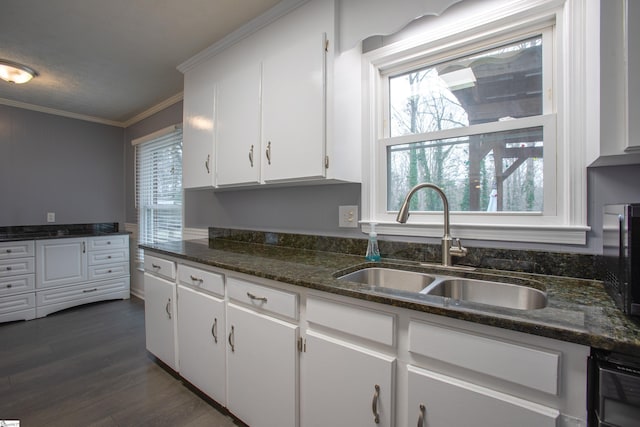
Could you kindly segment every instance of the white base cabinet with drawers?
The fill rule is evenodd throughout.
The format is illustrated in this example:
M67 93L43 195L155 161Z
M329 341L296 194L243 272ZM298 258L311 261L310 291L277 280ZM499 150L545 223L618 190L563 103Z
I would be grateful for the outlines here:
M271 426L327 426L331 425L452 427L503 426L586 426L586 364L590 349L585 346L474 323L326 293L197 264L159 259L153 255L144 258L179 264L177 339L170 336L176 318L171 318L175 284L147 273L144 283L166 282L167 290L157 298L156 317L147 318L148 338L161 334L167 356L160 357L161 349L148 348L166 363L172 358L182 376L252 427ZM155 293L145 290L146 297L153 302ZM224 321L226 336L219 335L221 330Z
M34 241L0 242L0 322L35 319L36 314L35 289L35 246Z
M181 264L178 267L178 289L177 344L180 351L180 375L207 395L222 405L226 406L226 370L225 321L224 276L189 266Z
M129 236L125 234L119 235L76 238L45 239L36 241L36 317L42 317L60 310L88 303L112 299L128 299L130 295L129 254Z

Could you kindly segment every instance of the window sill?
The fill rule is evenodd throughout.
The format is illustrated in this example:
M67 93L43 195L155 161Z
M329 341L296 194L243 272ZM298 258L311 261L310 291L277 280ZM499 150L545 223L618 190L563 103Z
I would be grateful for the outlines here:
M578 225L574 226L544 225L540 226L529 225L458 224L451 224L450 234L453 238L513 242L548 243L552 244L585 245L587 233L591 227ZM376 232L381 235L424 237L443 237L443 223L434 224L416 223L399 224L395 222L379 221L376 226ZM366 234L370 231L369 221L363 222L362 229Z

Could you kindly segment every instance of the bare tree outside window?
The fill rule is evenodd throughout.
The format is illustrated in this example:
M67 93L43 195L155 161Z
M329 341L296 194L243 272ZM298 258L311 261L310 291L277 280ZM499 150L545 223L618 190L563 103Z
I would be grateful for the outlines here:
M541 126L512 130L469 135L463 131L459 137L433 139L428 137L430 133L454 129L462 129L478 124L505 121L542 114L542 37L539 36L432 66L389 77L389 136L418 135L424 140L387 146L387 208L392 211L398 209L403 197L411 187L421 182L432 182L442 187L448 197L452 210L477 212L481 211L540 212L543 208L543 130ZM418 211L442 210L440 199L432 192L420 192L413 199L411 209Z

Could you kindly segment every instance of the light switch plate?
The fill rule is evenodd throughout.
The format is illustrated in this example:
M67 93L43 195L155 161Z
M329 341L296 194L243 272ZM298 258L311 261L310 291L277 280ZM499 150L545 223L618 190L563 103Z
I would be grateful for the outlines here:
M358 205L350 205L348 206L339 206L339 227L344 228L354 228L358 227Z

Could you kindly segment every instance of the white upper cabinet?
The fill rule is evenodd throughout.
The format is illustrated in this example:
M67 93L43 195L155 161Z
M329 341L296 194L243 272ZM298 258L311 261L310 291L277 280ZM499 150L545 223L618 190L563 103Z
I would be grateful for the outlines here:
M259 64L253 63L238 68L231 74L220 80L217 87L216 146L216 161L217 185L221 186L251 184L256 184L260 182L260 155L261 151L260 140L260 104L261 72Z
M313 33L307 34L292 34L291 42L263 60L263 94L262 105L264 160L265 164L263 174L265 182L294 180L305 178L324 178L325 161L325 34Z
M348 54L336 56L335 40L336 12L335 0L319 0L303 3L257 30L248 27L238 34L238 42L216 45L179 67L185 73L184 188L210 186L223 188L272 184L337 181L358 182L361 177L359 128L352 125L360 119L360 99L350 89L361 85L360 63ZM215 178L208 182L201 169L208 155L205 147L214 146ZM200 117L213 117L212 126L199 129ZM215 108L210 104L212 87L215 87ZM345 63L354 70L345 73ZM334 108L334 98L341 104ZM348 100L341 94L348 93Z
M183 114L183 188L195 188L212 187L214 183L214 121L215 87L212 82L204 82L196 76L185 77L185 84Z

